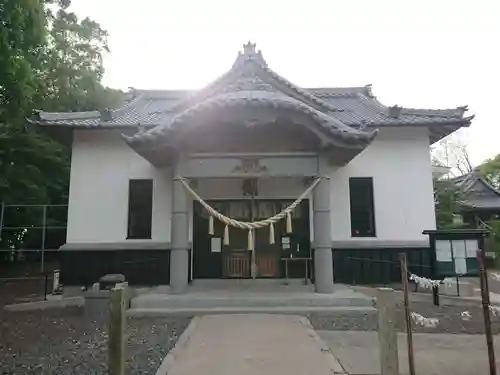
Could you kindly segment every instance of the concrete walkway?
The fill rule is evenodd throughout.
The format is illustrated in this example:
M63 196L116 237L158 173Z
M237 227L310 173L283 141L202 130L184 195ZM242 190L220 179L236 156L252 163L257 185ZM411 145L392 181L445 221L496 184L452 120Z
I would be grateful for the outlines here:
M323 375L344 374L343 370L305 318L291 315L240 314L242 315L211 315L195 318L178 342L175 348L171 351L158 371L156 375L232 375L236 374L241 375Z
M417 374L434 375L470 375L489 374L488 365L488 358L485 337L481 335L447 334L414 334L414 349ZM374 375L380 373L378 345L377 332L336 331L318 331L319 335L329 347L349 375ZM405 335L399 334L398 338L400 373L403 375L408 374L406 339ZM497 366L497 372L500 372L500 337L496 336L495 343Z

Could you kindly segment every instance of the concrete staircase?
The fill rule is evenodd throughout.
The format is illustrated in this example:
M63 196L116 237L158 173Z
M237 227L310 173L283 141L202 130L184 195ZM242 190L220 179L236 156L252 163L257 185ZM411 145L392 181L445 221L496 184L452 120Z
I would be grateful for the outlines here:
M198 280L185 294L177 295L170 294L167 286L146 290L139 290L137 296L131 300L130 316L162 316L180 314L194 315L207 314L242 313L277 313L284 314L338 311L373 311L373 299L360 293L356 292L345 286L338 285L332 294L315 294L312 285L304 285L298 280L292 280L285 284L283 280Z

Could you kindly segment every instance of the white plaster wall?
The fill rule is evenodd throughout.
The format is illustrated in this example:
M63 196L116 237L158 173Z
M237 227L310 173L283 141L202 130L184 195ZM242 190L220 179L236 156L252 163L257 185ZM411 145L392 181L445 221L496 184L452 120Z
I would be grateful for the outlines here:
M72 152L70 189L68 217L67 243L94 242L124 242L127 234L128 202L129 178L150 178L154 179L153 188L152 241L170 241L170 226L171 202L170 198L171 184L171 172L158 170L131 149L122 139L119 132L114 131L88 130L75 131Z
M345 167L331 170L332 200L332 241L420 241L428 239L421 234L423 230L435 228L432 176L427 128L382 129L376 140ZM121 138L119 132L94 130L75 131L72 156L67 242L134 242L126 239L128 202L128 186L130 178L150 178L154 179L153 204L152 241L170 241L171 191L171 171L157 169L127 146ZM373 177L374 183L376 238L350 238L349 177ZM261 179L259 186L260 198L283 198L294 199L306 189L302 179ZM199 179L197 190L205 199L232 198L242 198L240 179ZM192 216L192 203L189 207Z
M373 177L374 185L374 197L376 228L376 239L383 241L421 241L429 238L421 234L424 229L435 229L435 220L432 175L432 171L427 128L394 128L390 129L382 129L374 142L361 153L346 166L331 172L332 193L332 239L336 241L373 241L374 238L351 238L350 219L349 186L349 177Z

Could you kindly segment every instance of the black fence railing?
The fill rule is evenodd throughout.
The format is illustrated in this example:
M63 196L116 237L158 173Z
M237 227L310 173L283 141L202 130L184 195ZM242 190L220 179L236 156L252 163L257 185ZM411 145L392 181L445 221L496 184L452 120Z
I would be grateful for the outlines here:
M433 274L433 261L431 249L427 248L377 248L355 249L333 249L332 254L334 269L334 276L335 282L357 285L385 285L401 282L401 273L399 268L400 254L405 253L407 257L410 272L426 277L431 277Z
M434 291L431 287L427 288L415 282L410 278L409 283L413 285L413 292L418 292L435 293L437 298L437 293L443 293L445 286L448 286L446 295L452 295L461 296L461 289L460 285L463 278L469 277L468 274L457 274L445 277L444 276L438 277L432 275L435 275L434 265L428 265L411 263L407 263L407 269L409 273L417 276L427 278L441 282ZM377 269L383 269L386 273L384 278L379 278L377 284L385 286L390 286L396 289L400 288L402 284L401 274L401 265L400 261L392 261L352 257L348 257L348 264L353 268L353 281L349 284L358 284L355 279L356 270L363 266L364 270L379 268ZM468 270L473 273L479 270ZM438 298L437 300L436 304L440 304Z
M134 249L118 250L96 249L94 250L69 250L61 251L60 255L61 265L61 283L66 286L90 286L94 283L99 281L99 278L107 274L123 274L130 285L144 286L153 285L167 285L170 281L170 249Z
M368 269L378 269L378 273L383 275L379 280L382 281L381 284L387 284L395 282L401 282L401 263L399 262L388 260L372 259L352 257L347 257L348 262L354 270L361 268ZM433 267L429 265L414 263L407 263L408 271L420 275L424 274L430 276L433 272ZM369 265L365 264L363 266L363 262L372 264ZM355 284L355 280L353 280L353 284Z
M68 205L48 205L8 204L0 203L0 268L5 268L6 264L23 263L38 264L38 271L42 273L46 270L46 263L57 262L59 257L58 252L59 247L65 243L67 230L66 226Z
M25 275L7 275L0 274L0 305L4 304L28 302L40 300L47 300L48 296L53 293L54 287L54 271L46 271L48 272Z

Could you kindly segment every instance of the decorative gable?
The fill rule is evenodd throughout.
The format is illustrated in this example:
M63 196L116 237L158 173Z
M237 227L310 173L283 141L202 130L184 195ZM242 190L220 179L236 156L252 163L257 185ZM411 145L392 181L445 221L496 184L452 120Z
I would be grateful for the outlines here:
M306 90L302 89L288 81L270 69L269 68L260 50L256 50L256 45L249 42L243 46L244 51L239 53L231 69L226 73L203 89L194 93L188 98L180 102L175 110L183 110L200 102L224 93L226 94L238 92L251 92L260 91L277 93L287 96L305 104L317 110L325 113L334 112L338 110L325 101Z

